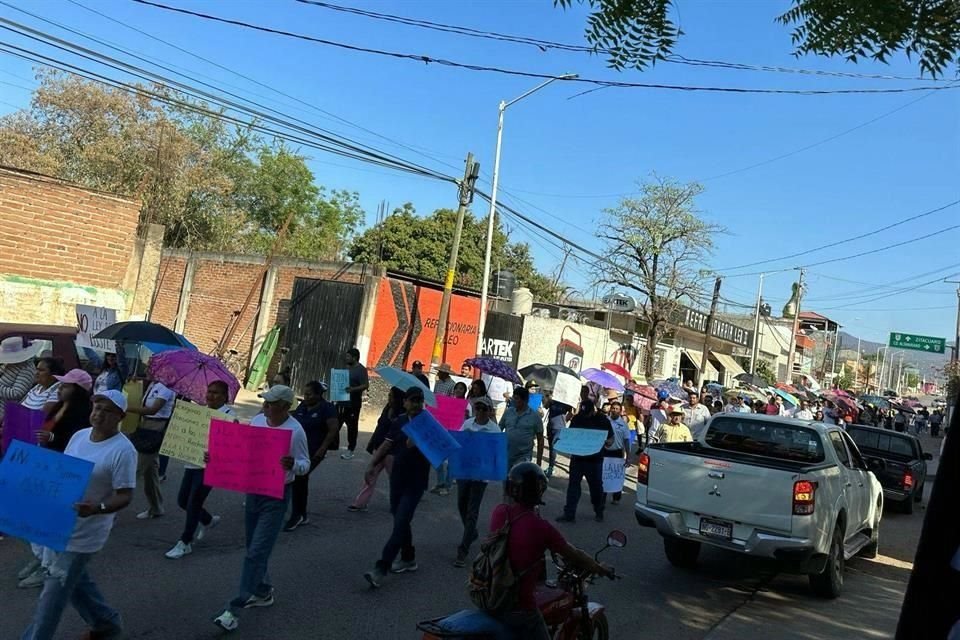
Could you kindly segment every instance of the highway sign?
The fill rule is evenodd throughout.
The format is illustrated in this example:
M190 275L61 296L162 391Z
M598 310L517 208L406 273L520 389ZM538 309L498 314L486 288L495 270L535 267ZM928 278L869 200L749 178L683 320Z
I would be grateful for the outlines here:
M943 338L901 333L890 333L889 346L897 348L915 350L941 354L945 352L945 339Z

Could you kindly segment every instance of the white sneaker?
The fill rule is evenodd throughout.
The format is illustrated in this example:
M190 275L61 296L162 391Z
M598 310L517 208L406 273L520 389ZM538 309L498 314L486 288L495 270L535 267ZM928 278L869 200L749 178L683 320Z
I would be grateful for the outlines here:
M165 557L169 559L179 559L186 555L192 553L192 545L179 541L178 541L175 546L165 553Z
M149 509L139 513L135 516L139 520L143 520L157 518L163 515L162 513L158 514L152 513Z
M237 617L229 611L227 610L214 619L213 623L225 631L233 631L237 629L239 625Z
M221 520L221 516L217 515L213 515L210 525L205 526L201 524L198 525L195 536L194 536L197 541L203 540L206 534L207 530L215 527L219 524Z
M354 452L348 450L341 454L340 458L344 460L350 460L354 458Z

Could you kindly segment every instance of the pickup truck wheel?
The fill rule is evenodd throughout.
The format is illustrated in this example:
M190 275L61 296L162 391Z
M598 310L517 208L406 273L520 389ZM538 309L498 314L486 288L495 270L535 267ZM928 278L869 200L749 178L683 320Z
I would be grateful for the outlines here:
M673 537L664 537L664 545L665 553L670 563L675 566L681 568L693 568L696 564L700 549L701 543Z
M841 594L843 583L843 575L845 564L844 549L842 528L839 523L834 532L827 562L822 572L808 576L810 585L814 593L821 597L831 599L837 598Z

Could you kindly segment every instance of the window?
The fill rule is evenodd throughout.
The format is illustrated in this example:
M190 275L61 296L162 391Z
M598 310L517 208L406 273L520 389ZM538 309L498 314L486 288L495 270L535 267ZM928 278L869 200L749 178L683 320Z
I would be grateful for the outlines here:
M848 429L849 435L860 448L881 452L908 459L913 459L916 453L912 437L892 432L884 432L873 430L854 428Z
M865 470L867 469L867 465L860 452L857 446L847 433L843 433L842 436L847 446L853 463L854 468Z
M838 458L843 465L849 467L851 466L850 462L850 458L839 431L830 431L829 436L830 440L836 452Z
M719 449L798 462L811 463L822 462L825 458L824 449L819 434L812 429L798 425L755 420L751 419L748 414L723 414L714 417L711 421L705 439L707 445Z

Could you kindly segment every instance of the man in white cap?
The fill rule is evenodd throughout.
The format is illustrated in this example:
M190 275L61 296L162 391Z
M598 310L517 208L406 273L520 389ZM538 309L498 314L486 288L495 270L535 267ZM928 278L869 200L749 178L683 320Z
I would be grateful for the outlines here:
M136 479L137 453L128 439L118 429L127 408L127 400L120 391L108 390L93 396L93 407L90 419L91 427L75 432L66 448L65 454L94 463L93 471L82 501L73 505L79 516L65 551L58 554L49 568L32 622L22 636L22 640L49 640L53 638L66 605L69 601L91 629L89 638L121 638L122 624L120 614L108 606L103 596L87 572L88 563L107 541L115 519L114 514L130 504Z
M19 403L28 393L35 383L36 370L32 360L39 352L42 345L38 342L26 347L22 337L16 336L0 340L0 426L3 421L6 402Z
M274 602L274 588L270 583L267 569L270 556L283 526L286 512L290 503L294 478L309 473L311 463L306 435L300 423L289 414L295 398L293 390L286 385L275 385L260 395L263 400L262 412L252 419L250 425L257 427L285 429L292 431L289 454L281 458L278 462L286 472L284 498L276 498L254 494L245 494L245 506L246 550L238 593L227 605L224 611L214 619L214 623L225 631L234 631L239 627L238 616L241 609L272 606Z

